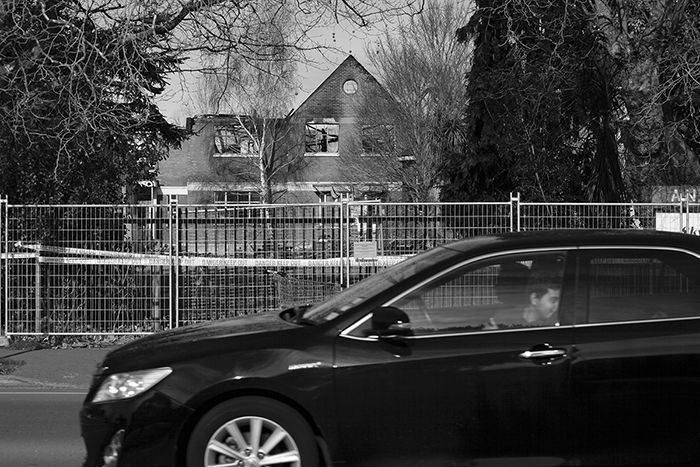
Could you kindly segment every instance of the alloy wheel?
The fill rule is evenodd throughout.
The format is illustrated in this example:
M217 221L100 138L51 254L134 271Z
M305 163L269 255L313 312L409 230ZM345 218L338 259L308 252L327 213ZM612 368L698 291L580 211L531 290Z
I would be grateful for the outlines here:
M209 440L205 451L204 466L209 467L260 467L264 466L297 467L301 466L299 450L296 443L290 434L278 424L266 418L253 416L246 416L231 420L216 430Z

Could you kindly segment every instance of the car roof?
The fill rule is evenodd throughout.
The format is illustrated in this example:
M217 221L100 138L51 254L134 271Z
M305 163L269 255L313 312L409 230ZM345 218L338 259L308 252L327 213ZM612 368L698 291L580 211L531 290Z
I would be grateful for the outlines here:
M585 229L562 229L519 232L511 232L462 240L442 245L443 248L466 253L475 254L482 252L519 249L531 249L553 247L600 246L660 246L681 248L700 252L700 237L694 235L681 233L650 230L628 229L607 230Z

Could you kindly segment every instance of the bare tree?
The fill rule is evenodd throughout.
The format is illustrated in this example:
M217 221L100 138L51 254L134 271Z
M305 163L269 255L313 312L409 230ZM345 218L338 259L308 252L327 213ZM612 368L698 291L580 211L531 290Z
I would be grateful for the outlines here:
M456 30L467 21L472 11L472 2L456 0L443 0L432 3L420 14L400 22L394 31L389 30L376 45L368 48L368 53L379 81L390 97L386 98L379 93L369 95L360 106L359 115L363 125L363 150L374 155L352 163L356 172L363 178L399 182L412 201L438 201L447 154L456 149L462 139L461 116L466 103L465 78L471 63L470 46L457 42Z
M0 7L0 141L4 151L0 156L0 191L22 201L41 202L114 201L120 199L122 187L152 176L148 170L182 139L183 133L165 120L153 101L175 74L186 69L184 59L191 55L197 62L201 53L234 56L252 66L274 59L266 54L269 46L277 45L278 37L248 21L251 17L261 17L261 2L230 0L166 0L159 2L140 0L121 2L114 0L6 0ZM344 17L362 26L387 15L402 14L420 9L422 0L383 0L378 2L363 0L270 0L264 4L267 11L286 9L291 14L282 48L303 51L318 47L308 33L317 26ZM208 63L200 61L193 68L199 71L212 70Z
M324 52L330 45L320 43L316 35L318 28L345 21L363 29L396 17L410 16L423 10L425 0L249 0L245 1L229 0L168 0L156 4L142 0L130 16L143 26L139 32L140 36L157 35L163 51L175 50L191 57L180 69L180 86L187 91L190 75L216 70L211 68L212 62L200 59L200 54L229 56L255 64L266 57L265 52L268 46L291 48L300 61L314 61L307 52ZM285 40L281 45L277 37L260 33L258 21L248 22L250 18L262 19L265 15L264 10L275 12L286 11L287 20L284 24Z
M193 99L194 105L205 113L226 114L231 116L231 130L239 134L242 141L246 142L245 155L231 163L227 174L231 179L257 185L262 203L272 203L278 193L274 189L285 179L287 174L303 162L303 153L294 150L290 118L291 108L295 87L297 51L284 46L288 41L288 31L286 25L291 21L292 15L288 7L280 6L273 0L265 0L258 3L258 9L250 12L245 22L261 39L250 57L240 57L231 51L205 55L206 60L214 64L201 75Z

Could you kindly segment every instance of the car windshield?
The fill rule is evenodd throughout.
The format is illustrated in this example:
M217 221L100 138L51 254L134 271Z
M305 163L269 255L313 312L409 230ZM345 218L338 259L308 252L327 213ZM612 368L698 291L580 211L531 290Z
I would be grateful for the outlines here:
M418 273L423 270L454 255L455 251L445 248L439 247L409 258L361 281L342 292L323 302L313 306L304 312L302 320L316 324L332 320L370 298Z

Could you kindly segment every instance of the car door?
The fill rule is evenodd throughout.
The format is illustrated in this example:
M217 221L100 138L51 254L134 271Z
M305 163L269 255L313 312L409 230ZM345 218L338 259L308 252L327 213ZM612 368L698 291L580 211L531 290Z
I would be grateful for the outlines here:
M572 364L572 397L578 454L585 465L657 465L686 463L700 465L700 324L700 260L694 254L670 248L609 248L586 249L581 252L584 294L588 296L587 305L576 318L576 358Z
M368 314L340 335L335 346L335 380L337 413L343 460L353 466L405 466L480 465L499 460L509 465L558 465L567 459L569 364L572 339L572 297L567 291L572 290L575 277L573 265L566 266L567 251L537 251L487 257L459 265L391 298L384 304L405 314L411 324L413 335L406 337L373 337L373 314ZM529 301L528 288L543 277L544 265L552 266L551 274L560 287L558 319L526 327L505 316L509 313L522 314ZM524 267L526 274L502 276L514 263ZM527 301L519 307L510 302L518 296ZM498 326L484 326L495 318L504 322Z

